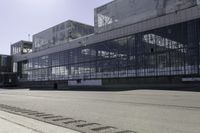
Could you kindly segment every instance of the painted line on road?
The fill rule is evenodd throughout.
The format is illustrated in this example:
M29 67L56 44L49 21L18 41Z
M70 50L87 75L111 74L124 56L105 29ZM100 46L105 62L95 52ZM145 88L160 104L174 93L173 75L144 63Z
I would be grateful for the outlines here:
M59 126L77 131L84 133L137 133L139 132L128 130L123 130L116 127L100 124L98 123L88 122L84 120L73 119L73 118L56 115L44 113L45 112L40 112L32 110L25 109L11 106L3 104L0 104L0 110L10 113L14 114L19 115L37 120L51 124L58 126Z

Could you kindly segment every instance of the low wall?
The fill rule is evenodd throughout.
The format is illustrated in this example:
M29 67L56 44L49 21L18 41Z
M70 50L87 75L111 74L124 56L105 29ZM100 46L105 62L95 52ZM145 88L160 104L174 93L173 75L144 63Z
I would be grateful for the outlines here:
M182 79L189 78L191 77L181 77L176 76L178 77L158 77L138 78L117 78L107 79L87 80L83 80L59 81L43 81L37 82L20 82L20 86L23 87L27 87L33 89L35 88L40 89L51 89L58 90L56 89L69 90L78 88L85 89L90 88L90 90L102 90L112 90L135 89L139 89L144 88L142 89L161 88L190 88L200 86L200 81L185 81Z

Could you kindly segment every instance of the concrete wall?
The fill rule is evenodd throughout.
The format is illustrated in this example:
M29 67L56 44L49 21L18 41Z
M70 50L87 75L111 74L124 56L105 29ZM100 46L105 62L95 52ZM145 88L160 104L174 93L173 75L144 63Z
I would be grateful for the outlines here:
M19 87L29 88L34 89L55 89L53 90L60 89L66 89L68 85L68 81L39 81L35 82L21 82L19 83Z
M20 87L25 87L33 89L52 89L56 90L57 89L68 90L72 89L73 90L79 89L88 90L86 89L93 90L117 90L136 89L141 89L139 88L146 89L156 89L156 88L160 89L164 89L168 88L171 89L176 88L176 89L180 88L180 89L197 87L198 89L200 86L200 81L190 82L186 81L188 82L183 81L184 78L188 78L186 77L178 76L168 77L164 76L166 77L157 77L137 78L121 78L105 79L99 80L97 81L101 81L102 85L70 85L69 82L71 81L50 81L30 82L21 82L19 83ZM55 83L57 84L57 88L53 88L55 87ZM194 77L199 75L194 75L190 77ZM91 81L89 80L86 82L88 83Z
M63 44L73 40L84 36L87 35L94 33L94 29L93 26L88 25L73 21L69 20L67 21L62 23L45 30L37 34L33 35L33 51L35 52L41 50L48 49L48 48Z
M98 80L76 80L68 81L68 85L71 86L101 86L102 84L102 80L100 79Z
M149 19L174 12L187 8L197 5L197 0L116 0L106 5L104 5L96 9L95 10L95 32L99 33L102 32L126 25L135 23Z

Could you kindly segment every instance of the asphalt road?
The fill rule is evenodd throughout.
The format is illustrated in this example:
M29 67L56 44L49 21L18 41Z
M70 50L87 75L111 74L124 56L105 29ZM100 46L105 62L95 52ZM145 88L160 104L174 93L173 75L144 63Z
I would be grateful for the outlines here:
M18 90L0 90L0 104L4 104L17 107L38 111L59 115L80 119L92 122L100 123L106 125L113 126L117 127L121 129L125 129L135 131L138 133L200 133L200 92L169 91L147 90L121 91L117 92L107 92L75 91L40 91Z

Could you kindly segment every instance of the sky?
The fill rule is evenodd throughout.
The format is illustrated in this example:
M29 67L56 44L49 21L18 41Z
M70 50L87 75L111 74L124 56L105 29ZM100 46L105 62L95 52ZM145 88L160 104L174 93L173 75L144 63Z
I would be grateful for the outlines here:
M63 22L70 19L74 20L88 24L94 25L94 8L95 8L113 0L0 0L0 54L10 54L10 44L14 43L21 40L29 40L28 34L32 35L31 36L37 33L55 25Z

